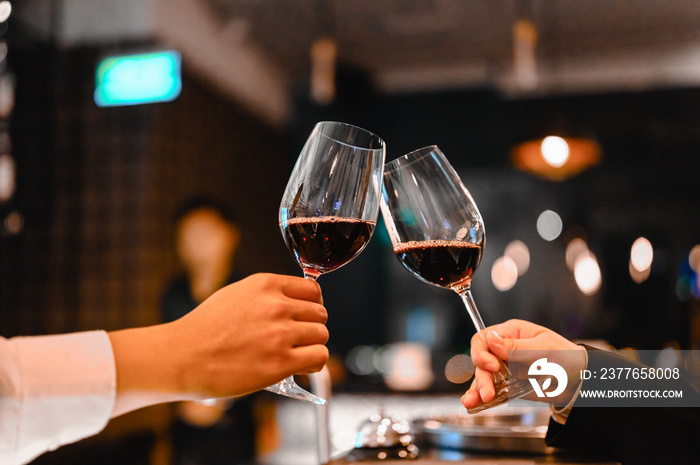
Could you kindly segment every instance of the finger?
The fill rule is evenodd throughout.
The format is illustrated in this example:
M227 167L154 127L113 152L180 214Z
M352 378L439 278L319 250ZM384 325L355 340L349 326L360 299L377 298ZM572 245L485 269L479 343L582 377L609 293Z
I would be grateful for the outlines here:
M500 364L498 359L491 353L489 351L487 344L485 340L485 336L483 332L479 332L474 335L471 342L470 353L472 360L476 366L484 370L497 371L500 369Z
M329 357L329 350L323 345L317 344L314 345L298 347L293 349L293 360L292 365L293 373L306 374L317 372L321 370L328 361Z
M475 350L479 351L488 350L487 346L484 339L484 331L478 332L473 335L470 342L471 346L471 350Z
M481 399L475 384L474 382L461 398L461 401L465 408L470 409L475 407L481 403Z
M325 324L327 322L328 316L327 310L321 304L298 301L294 303L294 308L291 319L302 322L309 322Z
M476 388L479 394L479 396L483 402L488 402L493 399L495 395L493 372L477 369L475 372L475 378Z
M323 345L327 343L329 339L329 331L325 325L318 323L312 323L300 322L295 324L293 329L294 331L291 342L293 347L298 347L314 345L318 344Z
M546 335L538 335L534 337L518 339L514 338L503 337L495 331L490 331L486 336L486 342L490 351L496 356L503 360L516 361L522 361L526 358L531 357L530 352L536 351L541 352L550 348L547 340Z
M472 360L475 366L483 370L492 371L499 371L500 367L500 363L498 358L493 354L486 350L476 350L472 349L470 353Z
M488 350L497 357L498 357L502 360L509 360L509 351L518 349L518 340L507 337L502 337L495 329L486 333L485 337L485 341L488 347Z
M321 289L318 283L313 280L299 277L280 275L278 275L281 279L280 283L283 294L289 297L296 299L305 300L322 304L323 301L322 296Z
M516 319L512 319L499 324L487 328L487 331L494 331L504 338L519 339L527 339L535 337L544 332L550 331L546 328L528 321Z

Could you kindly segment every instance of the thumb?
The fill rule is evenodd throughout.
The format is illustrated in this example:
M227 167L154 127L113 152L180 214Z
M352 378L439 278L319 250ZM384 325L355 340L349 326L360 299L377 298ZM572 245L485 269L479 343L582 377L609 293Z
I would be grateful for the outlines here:
M488 347L490 352L500 359L506 362L509 371L509 375L521 379L527 376L528 368L529 364L527 359L531 358L531 350L533 345L531 339L513 339L501 336L494 331L490 331L486 337Z
M547 343L538 337L520 339L503 337L494 331L489 331L486 336L486 341L489 351L502 360L524 364L525 363L530 363L539 358L546 356L551 352L547 350Z
M509 360L509 351L516 351L519 347L519 340L503 337L493 330L486 333L486 341L489 351L502 360Z

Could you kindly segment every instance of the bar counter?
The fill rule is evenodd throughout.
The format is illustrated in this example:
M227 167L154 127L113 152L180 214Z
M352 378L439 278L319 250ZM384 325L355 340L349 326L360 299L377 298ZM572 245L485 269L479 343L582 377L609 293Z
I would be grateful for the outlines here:
M542 455L528 454L490 454L474 453L452 450L446 450L428 449L421 452L420 456L414 460L392 460L356 461L348 460L346 456L333 458L328 465L357 465L374 463L386 465L406 465L410 464L421 465L467 464L472 465L527 465L546 464L569 465L620 465L619 463L611 460L594 456L569 453L559 453Z
M375 457L359 460L352 455L357 433L370 417L382 411L388 415L395 415L412 422L412 432L416 433L416 419L466 414L457 394L439 395L355 394L341 393L333 396L326 408L295 401L281 401L278 407L277 415L283 435L281 447L271 456L266 457L265 464L319 464L319 444L326 442L331 443L329 465L339 465L379 463L389 465L405 464L428 465L442 464L507 465L549 464L572 465L614 465L620 462L594 455L546 447L543 440L538 452L518 450L503 452L514 445L509 440L495 442L490 449L478 449L459 447L444 447L426 438L415 437L419 449L418 458L413 460ZM549 410L544 403L526 403L543 408L536 415L548 415ZM329 428L309 429L303 426L327 424ZM452 438L452 444L464 443L464 438ZM506 411L507 407L493 409L493 413ZM315 418L320 412L328 415Z

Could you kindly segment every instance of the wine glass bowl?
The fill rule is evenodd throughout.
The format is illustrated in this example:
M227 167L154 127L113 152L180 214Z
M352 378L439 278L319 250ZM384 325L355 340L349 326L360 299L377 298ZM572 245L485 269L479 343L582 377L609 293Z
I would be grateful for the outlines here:
M458 240L427 240L423 241L410 241L398 244L393 250L404 267L420 279L430 284L456 290L470 285L472 277L481 259L482 249L480 245Z
M385 154L385 145L382 139L370 132L349 124L334 122L320 122L315 127L301 152L287 185L280 207L279 221L285 243L307 277L315 278L322 274L336 269L349 262L361 252L368 242L374 230L379 210L379 198Z
M302 149L291 174L280 204L279 215L279 225L286 245L300 266L306 278L316 280L320 275L334 270L348 263L362 251L369 241L375 228L379 210L379 199L386 148L383 140L371 132L349 124L337 122L319 122L315 126ZM276 393L325 405L324 400L299 388L291 377L266 389Z
M462 182L459 176L438 147L433 145L413 151L386 164L384 169L381 202L381 210L395 255L406 269L419 279L430 284L455 291L461 298L478 332L486 327L475 305L471 291L471 284L474 273L480 263L486 240L483 219L473 198ZM521 383L511 377L503 363L500 372L494 374L496 397L490 402L469 410L473 413L504 403L511 399L518 398L532 391L532 385Z
M283 228L283 235L286 244L302 268L306 276L315 279L321 274L332 271L348 263L359 254L368 242L376 225L376 220L375 222L353 218L338 218L331 216L324 217L294 218L288 220Z
M421 280L436 286L457 290L469 287L474 272L480 263L485 241L484 222L469 191L465 188L459 177L437 146L428 146L396 159L385 166L381 207L395 253L404 267Z

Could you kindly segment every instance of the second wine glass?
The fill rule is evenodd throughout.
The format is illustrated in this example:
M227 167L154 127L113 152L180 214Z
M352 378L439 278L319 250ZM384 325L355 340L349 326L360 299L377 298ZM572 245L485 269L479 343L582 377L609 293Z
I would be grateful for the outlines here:
M482 331L485 326L475 304L471 291L471 283L473 275L480 262L485 243L484 222L471 195L462 182L457 173L437 146L430 146L412 152L387 164L384 170L381 205L382 213L396 256L406 269L420 279L430 284L455 291L461 298L477 330ZM496 397L490 402L468 411L474 413L525 395L533 390L531 385L519 382L511 376L505 365L501 362L501 371L494 375Z
M383 140L371 132L349 124L337 122L319 122L314 128L302 149L288 182L279 210L279 223L285 243L301 267L306 278L316 280L320 275L334 270L349 262L361 252L368 243L375 228L379 210L379 199L386 148ZM322 404L326 401L298 387L291 377L266 389L280 394Z

